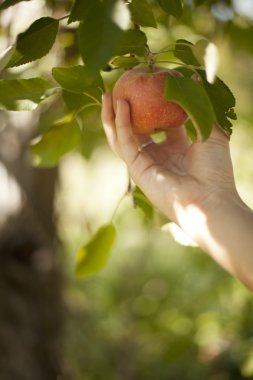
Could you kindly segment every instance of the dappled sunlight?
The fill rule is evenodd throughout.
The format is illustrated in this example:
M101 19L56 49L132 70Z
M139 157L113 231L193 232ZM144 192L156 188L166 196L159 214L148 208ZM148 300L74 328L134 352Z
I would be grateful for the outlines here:
M130 24L131 18L130 12L128 8L124 6L124 4L119 0L118 0L114 6L113 9L112 14L112 18L116 25L118 25L122 30L126 30L128 29Z
M197 247L198 245L184 233L184 232L177 224L173 223L167 223L161 227L162 231L166 232L171 234L175 240L177 242L182 245L186 246L190 246Z
M232 274L236 274L236 267L238 263L236 259L234 263L231 260L229 249L225 246L223 246L223 241L222 234L227 234L229 226L228 221L229 216L223 214L223 210L221 209L220 220L210 220L202 210L194 205L190 205L186 206L188 212L185 212L185 208L178 204L175 207L179 224L189 237L194 241L206 252L211 255L213 259ZM221 225L218 223L223 221L225 222L224 230L221 230Z
M57 211L60 223L63 229L63 239L65 233L72 241L73 235L82 241L85 237L104 223L108 223L111 219L119 201L127 190L128 182L127 172L124 163L117 158L108 148L104 147L97 151L89 161L86 160L75 154L69 156L64 159L60 167L60 179L56 204Z
M253 4L252 0L232 0L233 5L236 12L237 12L242 16L246 18L253 19Z
M4 223L7 219L16 214L21 210L24 200L22 191L19 185L13 176L9 173L4 165L0 162L0 221L0 225Z

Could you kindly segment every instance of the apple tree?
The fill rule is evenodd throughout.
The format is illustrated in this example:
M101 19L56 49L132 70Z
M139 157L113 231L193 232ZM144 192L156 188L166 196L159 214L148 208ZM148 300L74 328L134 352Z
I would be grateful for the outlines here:
M117 79L126 71L134 67L159 66L176 69L183 74L179 77L169 77L166 82L165 97L181 106L190 116L185 126L190 139L195 140L197 130L205 141L209 136L215 122L230 137L233 130L233 123L236 119L234 95L220 74L220 66L224 65L219 49L222 40L234 49L239 46L242 51L252 54L252 22L237 1L199 0L85 0L63 1L49 0L41 1L38 7L40 14L33 14L33 20L15 33L16 12L29 11L38 0L2 0L0 6L2 49L0 56L0 98L1 120L7 126L1 131L2 139L0 157L6 171L15 177L22 190L23 198L21 210L8 221L8 231L3 227L3 246L11 250L12 236L28 236L22 244L17 244L13 252L22 258L25 272L31 263L35 251L39 258L41 249L46 249L48 256L48 272L47 285L39 284L37 292L43 289L42 297L45 303L50 302L60 309L59 271L55 268L53 251L57 227L54 218L54 202L58 169L64 156L76 152L88 160L98 147L106 143L100 120L101 98L104 91L111 91ZM105 266L116 237L115 223L108 219L77 251L76 274L81 278L92 275ZM132 197L134 206L140 208L149 222L154 220L155 210L139 189L130 180L124 195ZM9 116L30 110L32 117L19 131L16 127L8 131ZM30 257L23 258L24 244L29 246ZM14 160L9 159L12 146L17 150ZM54 296L47 293L50 286L56 288ZM50 373L57 373L58 369L48 366ZM40 379L39 375L25 378ZM29 285L33 283L33 272ZM24 234L24 225L28 226Z

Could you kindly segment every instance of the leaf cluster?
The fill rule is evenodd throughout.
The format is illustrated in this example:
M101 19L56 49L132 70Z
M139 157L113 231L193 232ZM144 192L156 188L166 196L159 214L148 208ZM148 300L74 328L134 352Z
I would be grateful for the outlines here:
M194 44L182 39L175 41L168 47L159 52L152 52L149 47L147 28L158 28L160 18L168 18L175 23L180 23L189 9L186 1L176 0L94 0L90 1L74 0L70 13L58 19L53 17L42 17L33 22L28 28L17 36L15 43L0 55L0 69L4 74L0 82L0 108L7 110L32 110L44 100L54 94L64 101L64 116L42 131L30 147L36 165L44 167L56 166L63 156L75 149L81 150L83 138L87 136L86 153L96 145L99 138L92 140L86 126L90 110L95 115L99 115L102 94L106 87L106 72L123 71L138 66L150 66L159 65L163 62L167 67L171 65L182 73L182 77L169 76L166 82L165 95L167 99L180 105L186 110L190 119L186 127L192 140L198 130L204 141L210 134L215 122L230 136L232 129L231 120L237 118L234 111L235 99L229 88L220 78L210 81L207 74L210 69L210 64L206 59L209 41L202 38ZM75 64L62 63L53 68L47 79L39 77L24 79L18 76L12 78L12 69L27 64L34 64L55 49L59 49L57 38L62 29L61 24L65 20L65 29L77 32L77 42L78 58ZM88 244L81 248L78 257L77 272L80 276L93 273L102 268L106 261L115 237L114 227L110 224L101 228ZM135 205L142 209L147 219L153 218L153 208L139 189L135 188L132 195ZM0 6L0 12L21 2L21 0L4 0ZM198 7L206 4L206 0L194 0L192 7ZM167 51L173 58L164 61L161 57Z

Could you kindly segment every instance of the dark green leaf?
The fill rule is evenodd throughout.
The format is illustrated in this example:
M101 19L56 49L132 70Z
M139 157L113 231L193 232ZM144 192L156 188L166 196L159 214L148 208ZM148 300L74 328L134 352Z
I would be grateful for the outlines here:
M161 8L170 15L172 15L177 18L180 18L182 15L183 9L181 0L158 0L158 2Z
M136 186L133 190L132 193L134 204L134 205L140 209L141 209L145 216L148 220L152 220L154 213L154 209L152 204L141 190L140 188Z
M99 0L86 1L84 0L75 0L75 2L71 10L71 13L69 18L68 23L71 23L75 21L85 21L89 15L93 12L94 16L96 15L96 10L100 5L100 4Z
M85 246L81 247L77 255L76 271L75 271L77 276L83 278L95 274L103 268L107 262L116 237L116 231L114 226L110 223L101 227L97 232Z
M175 67L175 70L179 72L185 77L191 78L195 72L194 70L188 67L184 66L177 66L179 67Z
M37 20L24 32L18 35L16 44L16 48L14 53L7 67L12 67L17 66L33 61L42 57L46 55L52 47L55 41L57 34L59 25L59 21L53 18L48 17L44 17Z
M194 46L191 42L188 41L183 39L180 39L176 41L176 47L175 45L174 55L183 62L189 65L200 66L200 64L197 60L192 50Z
M122 36L121 41L118 47L117 51L117 55L134 54L142 56L145 54L145 47L147 43L147 38L144 32L143 32L139 30L129 30L124 32Z
M230 134L232 133L232 124L229 119L236 120L236 115L234 111L235 103L235 98L233 94L226 84L219 78L217 76L215 81L212 85L206 80L206 76L204 70L198 70L198 72L201 77L203 85L209 97L213 107L216 117L217 121L221 127L225 130Z
M137 57L133 56L127 56L129 57L124 56L120 56L115 58L114 58L112 62L111 63L112 65L123 68L131 68L139 64L140 62L140 61Z
M156 23L152 9L146 0L132 0L132 1L129 5L129 10L130 8L132 18L135 23L141 26L152 27L157 27Z
M8 8L11 6L15 5L20 2L25 1L31 1L29 0L5 0L0 6L0 11Z
M209 41L205 39L200 39L202 40L197 41L195 45L192 48L192 52L195 57L199 63L203 66L205 66L205 62L204 60L206 53L207 48L209 44Z
M71 151L76 147L80 140L80 131L79 127L75 121L70 116L50 127L42 136L40 141L30 146L34 161L34 165L42 167L50 167L54 166L58 164L60 159L67 153Z
M92 75L104 67L106 63L110 60L112 56L116 55L117 48L122 38L123 32L112 20L113 2L111 1L107 1L99 4L96 9L95 18L92 8L88 13L86 21L80 24L79 33L79 45L82 58L87 68Z
M33 109L35 105L39 104L43 99L51 95L54 90L54 88L51 83L41 78L33 78L29 79L22 79L4 80L0 80L0 109L19 110L28 110Z
M99 107L90 107L86 108L78 114L78 122L82 125L81 132L81 140L79 146L79 150L82 155L83 156L88 159L90 158L92 154L99 146L104 145L105 141L105 136L103 130L101 127L101 113Z
M101 91L98 89L94 88L90 88L88 92L86 94L80 93L76 93L65 90L62 91L62 96L65 103L69 111L77 111L91 103L94 104L94 100L91 98L94 98L99 101L101 101Z
M94 76L91 76L89 72L86 67L82 66L75 66L73 67L56 67L52 69L52 74L55 80L59 83L61 87L69 91L78 93L87 92L90 88L95 87L100 88L100 98L103 90L103 81L101 76L98 71Z
M168 76L166 80L166 98L178 104L187 112L193 123L196 129L201 133L203 140L209 137L213 124L215 120L215 114L211 103L207 94L202 86L193 80L189 78Z

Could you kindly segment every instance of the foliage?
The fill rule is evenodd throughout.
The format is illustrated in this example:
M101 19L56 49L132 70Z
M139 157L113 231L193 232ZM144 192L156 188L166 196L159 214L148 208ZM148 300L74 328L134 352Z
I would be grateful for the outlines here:
M99 72L106 66L111 70L118 68L130 68L140 64L150 65L159 64L160 54L151 52L145 33L140 27L157 27L155 16L158 7L171 17L181 18L183 10L187 11L187 3L183 8L181 0L167 1L159 0L152 8L146 0L134 0L129 3L119 0L84 2L80 0L75 0L69 16L64 16L59 19L48 17L43 17L37 20L24 32L19 34L13 51L2 58L2 67L8 68L20 65L39 59L49 52L55 42L60 21L67 18L69 26L75 21L79 21L78 32L78 49L85 66L76 66L63 68L57 67L53 68L53 76L64 90L90 95L90 103L93 96L92 92L97 88L103 89L102 79ZM201 77L204 83L203 89L194 84L193 74L204 62L209 43L205 40L201 40L194 44L186 40L178 39L169 49L179 61L192 72L190 79L184 77L180 80L183 91L177 91L175 86L171 86L172 78L168 79L167 87L171 90L166 92L166 96L182 105L188 113L194 125L200 132L204 138L208 137L214 119L213 115L216 114L216 120L226 132L231 133L231 124L227 119L235 116L229 97L232 96L228 88L221 80L217 79L215 83L206 83L205 75ZM199 112L196 113L196 106L191 102L193 98L203 99L198 105ZM186 87L193 96L187 95L187 107L183 94ZM3 7L12 6L13 2L4 2ZM167 64L174 63L168 60L163 62ZM76 111L79 107L79 101L77 101ZM209 70L209 62L205 70ZM206 115L207 103L209 110ZM223 102L223 107L218 106Z
M97 272L102 268L103 268L108 259L110 251L114 243L116 235L115 227L111 224L107 224L109 225L102 226L87 244L79 249L77 260L76 271L76 275L79 277L84 277L89 276Z
M51 83L41 78L25 79L7 79L0 81L4 96L0 99L3 107L10 110L17 109L24 110L32 108L51 93L60 93L66 106L66 112L60 120L56 120L50 127L43 129L39 141L32 142L30 150L34 157L34 164L44 167L57 165L62 157L74 149L79 149L82 140L83 122L81 115L86 108L100 106L100 97L106 86L105 72L132 68L139 65L154 66L162 63L167 67L179 65L179 70L184 74L179 78L167 77L165 95L168 99L181 105L189 115L192 130L197 129L204 139L208 138L215 120L230 135L232 125L229 119L235 119L235 98L221 79L209 80L211 70L215 77L216 67L215 57L205 58L210 44L206 36L194 43L181 38L171 42L170 46L163 46L161 50L154 52L150 49L146 27L157 29L161 18L171 18L174 24L184 23L185 14L190 11L194 12L195 7L200 5L199 1L191 5L178 0L158 0L151 3L147 0L133 0L129 2L121 0L95 0L91 2L75 0L70 9L70 13L59 18L49 17L38 18L23 32L18 34L15 44L4 52L0 59L1 72L11 75L11 68L37 61L51 52L61 31L60 24L64 22L73 30L72 23L78 22L74 29L77 35L76 45L77 51L77 64L58 66L52 68ZM1 4L2 9L14 6L18 1L6 1ZM170 53L174 59L161 59L162 55Z
M190 115L186 128L190 139L194 140L198 128L204 140L209 135L214 120L231 136L232 121L236 120L235 97L229 87L240 97L239 111L242 116L248 101L251 110L252 99L245 100L252 88L251 77L240 66L242 59L247 69L251 64L253 27L251 20L238 14L232 1L200 0L189 1L173 0L85 0L66 1L46 0L43 12L17 35L10 35L12 28L1 26L1 34L9 41L14 41L0 55L0 109L5 110L34 110L40 121L29 147L34 164L43 168L59 165L63 157L74 151L89 161L105 141L100 122L101 93L111 90L118 77L128 68L155 65L178 69L184 76L168 79L166 85L166 97L180 104ZM73 317L68 326L67 354L77 380L122 379L216 379L240 379L252 377L252 350L250 346L253 305L249 294L218 268L196 249L181 248L158 231L162 221L140 189L133 187L131 191L131 207L119 215L117 222L118 239L110 256L116 233L110 218L104 223L99 224L91 220L93 234L82 226L77 263L68 258L66 271L75 267L79 278L88 276L105 269L95 277L82 281L74 279L67 288L65 297ZM210 43L230 52L226 62L221 62L221 69L217 71L214 52L208 56ZM29 1L5 0L0 3L1 18L5 16L9 10L29 6ZM66 229L75 243L67 244L66 237L59 226L59 235L70 251L76 252L76 238L71 217ZM223 20L225 9L232 11L232 17ZM208 81L210 71L215 71L215 81ZM50 122L43 120L50 108ZM94 201L91 193L89 202ZM64 207L58 214L64 214Z

